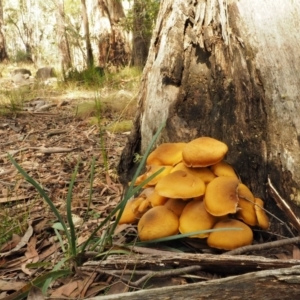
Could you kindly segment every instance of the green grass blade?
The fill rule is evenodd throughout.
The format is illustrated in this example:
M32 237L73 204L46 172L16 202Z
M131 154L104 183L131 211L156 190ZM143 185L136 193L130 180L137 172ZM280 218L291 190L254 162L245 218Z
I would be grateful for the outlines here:
M68 275L71 272L68 270L61 270L57 271L53 271L46 274L40 276L36 278L27 284L21 289L6 297L5 296L5 300L18 300L25 299L28 295L32 287L35 286L40 287L48 278L52 278L52 280Z
M132 193L132 191L134 184L136 180L143 168L146 162L147 158L153 147L155 142L159 136L166 124L165 120L160 126L157 131L155 135L153 137L149 145L146 150L140 163L132 179L131 183L127 192L125 195L125 199L127 195Z
M88 204L86 214L86 218L88 217L88 213L89 213L92 200L93 188L94 177L95 171L95 159L96 161L95 155L92 160L90 172L90 186L89 193Z
M155 142L162 130L165 126L165 122L163 122L156 133L152 139L150 144L147 149L144 156L139 165L132 180L128 190L125 195L123 199L97 227L90 236L81 247L82 253L90 243L93 238L97 232L99 230L109 222L112 218L114 216L118 213L118 215L110 231L110 234L113 235L115 229L127 203L130 198L140 189L149 182L156 176L163 171L163 167L148 178L135 188L134 183L142 170L149 154L152 149Z
M42 283L42 291L43 295L46 295L48 289L51 282L57 278L54 277L56 276L47 276L44 281ZM67 275L68 274L72 272L69 270L59 270L64 263L69 259L67 258L63 258L62 260L57 263L53 269L53 272L65 271ZM53 273L51 272L50 271L50 275ZM45 275L48 275L49 274L49 273L47 274Z
M147 244L163 242L180 239L182 238L189 237L194 235L205 234L213 232L222 231L229 231L227 230L234 231L238 231L243 229L241 228L220 228L216 229L203 230L199 231L191 232L184 234L179 234L162 238L157 239L153 240L146 241L140 242L135 242L135 245L138 246L147 245Z
M61 248L64 253L66 253L66 250L64 246L63 240L59 232L55 227L56 226L52 226L57 237L59 241ZM59 222L58 224L60 224Z
M9 159L19 172L25 179L28 182L36 188L40 195L46 202L47 203L58 220L62 225L66 234L69 244L70 244L71 239L65 223L62 217L51 200L42 188L34 179L30 177L26 171L18 164L10 154L8 154Z
M75 228L72 216L72 209L71 205L72 201L72 193L76 176L78 172L79 162L78 162L72 175L71 180L69 186L67 197L66 207L67 211L67 218L69 227L70 237L69 243L70 251L72 256L76 256L77 253L76 248L76 240L77 240L75 232Z

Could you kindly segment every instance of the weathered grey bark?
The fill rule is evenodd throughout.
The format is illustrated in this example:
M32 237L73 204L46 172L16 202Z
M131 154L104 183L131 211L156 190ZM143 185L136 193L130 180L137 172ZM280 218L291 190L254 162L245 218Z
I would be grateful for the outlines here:
M8 59L8 54L7 56L6 47L5 38L2 28L3 30L3 11L2 0L0 0L0 62L6 60L4 59Z
M126 36L123 28L120 23L121 19L125 17L121 1L107 0L98 0L98 5L100 16L98 21L101 29L99 36L99 41L98 45L99 51L98 63L100 67L104 67L104 68L108 65L118 66L122 66L126 65L129 61L130 57L130 51L129 42Z
M133 153L144 152L154 134L163 120L168 121L158 143L167 142L187 141L200 136L211 136L225 142L229 147L227 159L236 169L244 182L248 185L255 195L267 199L267 209L270 202L267 198L265 186L268 175L273 184L297 213L300 202L300 174L298 170L300 163L300 105L298 99L300 88L300 57L298 53L300 41L300 33L297 25L300 18L300 3L290 0L260 0L202 1L164 0L161 5L138 97L139 105L133 129L120 161L119 170L123 180L128 180L133 166Z
M66 31L65 25L64 0L56 0L57 10L56 16L57 20L57 32L58 46L60 53L60 58L61 70L64 77L65 75L66 71L72 67L72 62L70 52L69 44Z
M83 21L84 35L86 46L86 54L87 52L86 62L88 67L92 67L94 65L94 61L92 48L90 38L89 24L87 10L86 6L86 2L85 0L81 0L82 14Z
M193 300L200 299L216 299L220 300L235 299L253 299L284 300L296 299L299 297L300 279L300 267L296 267L286 269L270 270L250 273L242 275L212 280L204 282L180 286L174 286L162 288L157 288L153 289L107 296L101 296L87 299L90 300L110 300L123 299L138 300L142 299L147 300L153 299L162 300L171 299L182 300L189 299Z
M135 253L125 256L110 256L105 260L99 263L99 261L90 261L85 263L84 266L96 267L95 271L103 272L109 271L113 274L117 269L122 275L122 270L126 270L129 280L136 280L135 273L146 269L149 273L153 271L158 272L168 270L172 270L188 266L199 266L204 273L208 272L212 274L222 274L229 277L221 279L215 279L193 284L152 289L135 292L106 296L96 297L88 300L137 299L234 299L269 299L292 299L299 293L300 283L300 277L299 260L293 259L287 260L273 259L256 256L240 255L241 256L202 254L174 253L162 251L151 249L153 253L141 254ZM235 274L244 274L238 276ZM132 273L128 273L131 269Z

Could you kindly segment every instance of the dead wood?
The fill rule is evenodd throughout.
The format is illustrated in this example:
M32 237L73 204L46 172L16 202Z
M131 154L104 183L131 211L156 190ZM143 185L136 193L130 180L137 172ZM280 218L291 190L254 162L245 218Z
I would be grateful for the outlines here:
M300 237L296 237L292 238L289 238L287 239L270 242L265 243L246 246L242 247L226 252L225 254L229 255L233 255L242 254L246 252L261 250L274 248L297 243L300 243Z
M98 268L101 270L139 270L143 269L154 270L160 270L168 268L178 268L193 265L197 265L201 266L203 270L213 272L227 274L238 274L260 270L285 268L299 265L299 260L290 259L288 260L282 260L267 258L256 256L243 255L237 256L226 255L198 254L188 254L186 253L182 254L174 253L171 255L168 251L166 255L137 254L133 253L132 255L124 256L116 256L114 255L110 256L105 260L101 262L97 261L90 261L84 264L84 266L93 266Z
M225 278L212 280L205 282L179 286L174 286L162 288L158 288L114 295L89 298L88 300L110 300L119 299L142 300L154 299L159 300L174 299L178 300L189 299L214 299L223 300L234 299L264 299L273 300L277 299L284 300L296 299L299 295L300 283L300 267L296 267L279 269L275 270L267 270L249 273L237 276L232 276Z

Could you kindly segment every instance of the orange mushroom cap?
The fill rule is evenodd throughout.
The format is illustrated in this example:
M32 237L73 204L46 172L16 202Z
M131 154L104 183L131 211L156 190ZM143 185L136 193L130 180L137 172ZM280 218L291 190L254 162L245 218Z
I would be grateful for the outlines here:
M203 195L205 191L205 183L201 179L190 174L184 171L179 170L169 174L160 180L155 187L155 190L159 195L167 197L177 199L175 198L187 199Z
M257 219L254 206L254 203L242 198L239 198L237 214L236 212L236 218L239 219L243 220L245 223L251 226L256 226L257 224Z
M192 232L211 229L218 220L218 218L209 214L205 208L203 201L193 200L187 204L183 210L179 219L179 230L182 234ZM200 234L190 237L195 238L205 238L210 234L206 233L204 234Z
M216 177L214 173L208 168L207 167L199 168L190 168L186 166L182 161L175 166L173 168L170 173L172 173L179 170L182 170L195 176L198 177L203 180L206 184Z
M153 240L173 235L178 233L179 220L176 214L164 206L156 206L147 211L141 218L138 223L138 235L141 241Z
M263 209L264 205L264 202L259 198L255 198L255 209L257 220L257 225L263 229L268 229L270 224L269 222L269 218L268 217Z
M164 205L166 207L170 210L172 211L179 217L181 216L182 212L185 207L189 202L182 199L168 199Z
M219 231L215 231L209 234L207 241L207 243L210 247L227 250L230 250L251 244L253 240L253 233L250 227L244 223L240 221L233 219L223 220L218 222L214 225L213 229L228 228L241 228L241 230L233 230Z
M146 166L146 172L138 177L137 178L134 184L136 186L140 184L147 179L152 175L158 171L163 168L164 169L151 180L144 186L147 187L156 185L159 180L168 174L169 174L173 167L171 166L162 166L148 165L150 166Z
M169 197L165 197L160 195L155 190L155 188L152 193L147 196L147 200L151 203L152 207L156 206L163 205L167 202L168 198Z
M125 224L130 223L132 224L137 222L143 214L144 212L150 208L149 202L148 201L144 195L142 195L138 197L128 201L124 209L121 217L119 221L119 224Z
M239 200L237 192L237 188L239 184L239 180L234 177L228 177L222 176L214 179L207 185L204 200L205 206L207 211L211 214L215 216L221 216L226 215L232 213L236 213L237 209L238 202Z
M154 150L154 151L150 153L147 159L146 164L149 165L157 165L161 166L162 165L167 166L165 165L171 166L175 165L181 161L182 161L182 150L186 143L164 143L160 145Z
M191 141L191 142L187 143L182 152L182 156L184 164L188 167L205 167L210 166L217 163L223 159L226 154L228 150L227 145L222 142L210 137L201 137Z
M210 167L213 173L217 176L231 176L237 178L239 178L238 177L233 167L228 163L224 161L221 161L215 164Z

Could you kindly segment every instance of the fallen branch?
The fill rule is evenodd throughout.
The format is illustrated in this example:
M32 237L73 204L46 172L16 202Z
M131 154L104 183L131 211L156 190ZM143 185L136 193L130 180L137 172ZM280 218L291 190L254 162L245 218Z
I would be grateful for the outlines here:
M222 254L223 255L237 255L242 254L246 252L261 250L274 248L282 246L296 243L300 243L300 237L296 237L292 238L289 238L287 239L270 242L265 243L261 244L251 245L238 248L227 252Z
M28 149L38 150L39 152L47 154L56 153L68 153L78 149L78 147L74 148L70 148L56 147L47 148L45 147L29 147Z
M299 220L291 209L287 202L283 199L275 188L272 184L270 179L268 176L267 189L267 190L269 194L275 201L278 206L285 214L289 220L292 224L295 229L300 233L300 220Z
M202 268L203 267L196 265L193 266L183 267L181 268L168 270L155 272L150 272L134 282L128 282L129 285L136 287L138 287L147 280L151 278L152 277L159 277L172 276L186 274L190 272L200 271Z
M191 273L202 269L202 267L198 265L192 265L194 266L183 267L181 268L165 270L161 271L139 270L104 270L95 268L85 267L80 267L79 269L83 271L103 273L114 276L125 282L129 285L133 287L138 287L146 281L153 277L159 278L169 276L174 276ZM142 277L136 281L133 282L126 279L122 278L123 275L131 275L129 276L138 275L136 276L142 275Z

